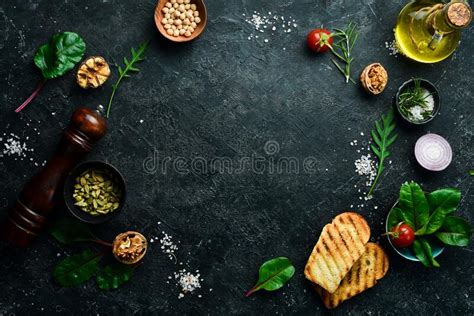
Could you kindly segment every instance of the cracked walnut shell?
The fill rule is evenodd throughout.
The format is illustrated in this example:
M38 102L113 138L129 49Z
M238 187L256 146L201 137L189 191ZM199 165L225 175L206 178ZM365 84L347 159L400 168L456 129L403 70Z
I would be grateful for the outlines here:
M360 80L365 90L370 93L374 95L380 94L385 88L387 84L388 80L388 76L387 72L384 68L380 63L372 63L365 67L363 71L360 76Z
M113 248L112 250L115 258L122 263L127 264L134 264L139 262L144 257L147 250L147 241L145 237L141 234L137 232L133 231L127 231L116 236L113 242Z
M85 89L90 88L97 88L103 84L109 78L110 74L110 69L108 64L104 58L99 56L91 56L84 61L79 68L76 76L77 82L79 86Z

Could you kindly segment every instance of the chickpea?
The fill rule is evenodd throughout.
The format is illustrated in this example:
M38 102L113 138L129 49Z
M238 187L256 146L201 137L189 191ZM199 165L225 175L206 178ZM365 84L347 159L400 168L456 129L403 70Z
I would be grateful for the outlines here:
M171 7L172 9L172 4L169 2L165 4L166 7L170 9Z
M174 8L170 8L169 13L169 14L173 14L175 11L175 9Z
M169 24L165 24L164 27L165 30L167 30L171 28L171 25Z
M179 18L181 13L178 11L178 10L174 12L174 14L175 18Z
M192 33L193 31L194 33L194 27L193 29L190 25L190 27L188 27L188 31Z
M173 35L174 31L170 28L168 29L167 30L167 34L169 35Z
M190 8L190 4L186 4L185 7L186 10L189 10Z
M199 11L194 11L193 15L196 17L200 16L199 15Z
M179 4L178 3L174 3L173 6L173 8L177 9L179 6Z
M182 21L178 19L176 19L175 21L174 19L174 24L177 26L182 25Z
M178 1L174 0L169 1L172 3L170 4L174 4Z
M184 21L186 18L185 14L183 13L182 12L179 18Z
M185 11L186 13L185 6L184 5L180 5L178 9L179 9L179 11L184 13Z
M187 37L190 37L191 36L191 32L189 30L187 31L186 31L184 35Z
M173 36L178 37L179 35L179 31L178 30L174 30L173 33L174 31Z
M186 4L190 4L190 0L184 0L185 5Z
M165 25L168 24L168 20L165 18L164 17L161 21L161 24Z
M178 25L177 28L179 30L183 29L183 25Z
M187 30L181 29L180 28L179 33L180 35L184 35L184 34L186 31Z
M162 8L162 12L165 14L167 14L169 10L169 8L165 6L165 7Z
M167 13L164 15L164 18L168 19L171 18L171 14Z
M194 22L195 21L195 17L193 16L192 16L189 18L191 22Z
M182 0L178 0L176 1L180 4L183 4L184 1Z
M170 18L171 19L167 19L167 20L169 24L173 24L174 23L174 19Z
M196 9L197 11L197 6L195 4L191 4L191 10L195 11Z
M194 30L197 26L198 25L194 22L191 22L190 25Z
M185 20L184 18L184 22L183 20L184 25L189 25L191 23L189 19L187 17Z

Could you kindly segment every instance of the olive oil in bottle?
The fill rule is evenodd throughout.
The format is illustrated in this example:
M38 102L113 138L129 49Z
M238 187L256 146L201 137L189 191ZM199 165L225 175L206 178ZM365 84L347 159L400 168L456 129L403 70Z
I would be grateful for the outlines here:
M395 29L395 37L398 49L401 53L414 60L424 63L434 63L443 60L452 54L459 44L462 29L468 26L472 19L472 12L468 3L461 0L444 3L437 0L415 0L404 7L400 13L398 19Z

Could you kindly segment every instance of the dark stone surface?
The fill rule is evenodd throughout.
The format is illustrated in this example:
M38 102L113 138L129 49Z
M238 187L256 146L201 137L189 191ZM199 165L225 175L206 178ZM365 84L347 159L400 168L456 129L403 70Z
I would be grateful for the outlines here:
M439 258L441 269L428 270L396 255L380 235L384 232L384 220L402 182L415 179L427 190L448 186L458 187L463 193L459 214L472 222L472 179L467 170L473 167L473 135L472 52L474 48L472 27L466 31L460 48L451 58L437 65L416 64L401 57L391 57L384 43L393 39L392 29L402 4L398 1L350 0L320 1L207 1L209 20L205 34L192 44L174 45L161 38L153 24L154 1L59 1L2 1L0 8L0 89L3 102L0 119L2 133L16 133L34 149L23 162L7 156L0 159L2 186L0 205L5 212L11 206L26 180L40 169L33 162L41 163L49 157L57 144L59 134L75 108L84 105L93 107L107 102L113 78L102 89L84 92L75 85L72 73L50 82L33 104L19 116L12 111L34 88L40 77L32 61L36 48L57 31L69 30L79 32L88 44L86 55L102 55L115 66L136 45L148 37L152 40L142 72L123 83L116 97L110 120L110 132L89 157L110 162L123 172L128 183L128 200L124 212L112 222L97 228L97 234L109 240L122 231L133 229L159 239L163 231L180 241L176 264L163 254L157 241L152 244L145 262L127 285L112 293L99 291L93 281L75 288L63 289L52 283L51 274L54 263L91 245L61 246L45 234L27 251L1 247L0 314L72 313L77 314L323 314L327 313L301 272L323 226L335 216L351 206L366 217L372 229L373 240L380 240L390 256L390 272L376 287L348 301L332 313L339 315L355 314L407 315L473 315L473 248L447 249ZM359 188L365 190L364 179L354 173L354 161L362 154L349 144L353 140L366 141L375 119L388 110L397 86L415 75L434 81L441 91L442 113L430 124L416 128L398 126L399 139L392 149L393 155L373 200L359 208ZM322 24L328 27L342 27L351 19L362 27L353 68L355 78L366 64L379 60L388 69L390 80L387 90L379 97L366 96L358 85L345 84L327 56L313 56L304 48L306 31ZM243 157L261 157L268 169L273 158L294 157L301 163L306 157L313 157L318 172L254 172L248 167L240 173L196 172L181 174L171 169L147 173L142 164L156 152L158 159L183 157L188 162L197 157L208 160L227 156L235 167ZM425 172L417 166L412 153L416 139L429 131L444 135L452 145L455 160L446 171L434 174ZM277 293L260 292L246 299L242 294L255 283L259 264L274 256L287 256L295 263L297 273L290 283ZM298 27L288 34L280 29L265 43L263 38L248 40L249 33L256 33L241 15L256 10L296 18ZM167 285L168 276L182 268L193 271L199 269L203 279L201 289L180 299L174 281ZM278 142L279 151L271 156L263 148L268 141Z

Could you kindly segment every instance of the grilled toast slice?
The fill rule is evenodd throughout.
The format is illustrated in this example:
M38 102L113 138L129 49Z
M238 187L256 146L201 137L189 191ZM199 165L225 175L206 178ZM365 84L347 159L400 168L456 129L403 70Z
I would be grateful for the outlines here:
M330 224L325 225L319 238L309 258L305 268L305 275L307 279L317 284L330 293L334 293L337 289L340 283L355 263L365 251L365 246L370 237L370 227L362 216L353 212L345 212L335 217Z
M316 285L316 290L321 297L325 306L329 309L335 308L344 301L374 286L377 282L379 280L384 277L388 270L389 266L389 262L388 257L382 248L378 245L374 243L368 243L366 246L366 251L354 265L350 271L345 277L336 291L332 294Z

